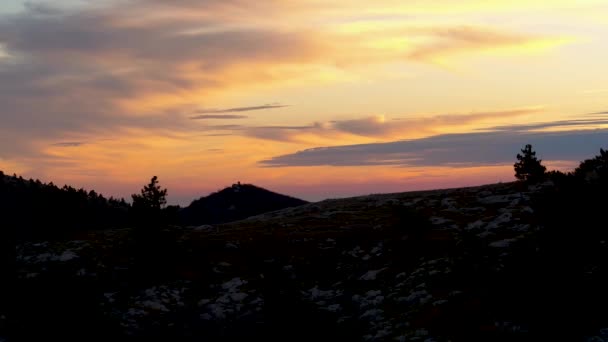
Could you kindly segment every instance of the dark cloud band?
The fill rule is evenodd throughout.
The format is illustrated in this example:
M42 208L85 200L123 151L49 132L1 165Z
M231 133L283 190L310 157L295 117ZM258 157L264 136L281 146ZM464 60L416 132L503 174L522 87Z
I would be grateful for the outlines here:
M524 144L531 143L539 153L540 157L549 160L579 160L608 146L608 129L557 132L525 132L497 131L481 133L448 134L419 139L381 143L314 148L261 161L260 165L269 167L308 166L357 166L384 165L429 167L434 166L480 166L509 164L513 161L517 152Z

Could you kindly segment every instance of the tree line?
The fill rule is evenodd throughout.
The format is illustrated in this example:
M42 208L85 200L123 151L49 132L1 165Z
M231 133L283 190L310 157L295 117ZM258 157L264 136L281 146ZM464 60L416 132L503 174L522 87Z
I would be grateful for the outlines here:
M600 149L600 153L594 157L583 161L572 172L562 172L557 170L547 171L541 160L536 157L536 153L528 143L516 156L517 162L514 164L515 176L517 180L528 183L536 183L547 180L551 180L558 186L567 186L587 184L587 185L604 186L608 185L608 150Z
M151 222L172 223L176 220L178 207L170 206L165 208L167 190L160 187L156 176L152 178L151 183L143 188L140 194L132 194L133 204L129 203L123 198L118 199L113 197L107 198L93 190L88 191L82 188L78 189L67 185L60 187L52 183L44 183L36 179L25 179L15 174L9 176L0 171L0 204L3 235L9 235L13 240L47 238L78 231L82 231L111 228L119 228L137 225L142 221Z

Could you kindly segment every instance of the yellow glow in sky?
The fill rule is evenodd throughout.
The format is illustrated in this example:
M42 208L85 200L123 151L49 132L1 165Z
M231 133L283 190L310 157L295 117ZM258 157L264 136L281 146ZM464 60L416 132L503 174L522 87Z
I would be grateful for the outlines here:
M90 6L66 1L43 2L47 10L0 5L0 146L0 171L93 188L110 195L127 196L155 174L169 187L173 202L183 203L237 181L257 184L309 199L377 192L477 184L512 179L511 163L506 157L479 159L464 166L435 158L433 153L456 143L437 136L458 134L457 139L487 139L478 133L513 129L513 134L495 146L497 156L503 148L528 143L535 131L542 147L547 132L562 132L565 139L573 139L568 132L606 128L600 113L606 112L608 41L608 5L604 0L506 1L499 0L437 1L276 1L256 2L241 0L197 2L193 1L167 2L142 0ZM367 144L364 151L378 151L354 166L348 147L323 155L308 149ZM549 161L560 167L592 155L564 155L548 149ZM411 160L412 151L400 153L390 142L413 141L425 152ZM294 165L263 164L283 155ZM531 122L543 127L521 128ZM591 153L596 146L589 146L584 153ZM583 124L572 120L595 120Z

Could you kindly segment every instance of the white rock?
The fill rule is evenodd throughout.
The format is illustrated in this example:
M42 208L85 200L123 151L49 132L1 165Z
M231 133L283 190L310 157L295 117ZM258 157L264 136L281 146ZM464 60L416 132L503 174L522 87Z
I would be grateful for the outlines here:
M373 248L370 252L370 254L377 254L381 252L382 252L382 247L383 247L382 243L379 243L378 245Z
M323 308L326 310L332 312L336 312L341 310L341 305L339 304L333 304Z
M239 287L247 283L247 281L244 281L237 277L236 277L225 283L221 285L222 288L228 290L234 290Z
M201 299L197 304L199 307L202 306L209 304L212 301L209 299Z
M503 239L505 240L501 240L490 243L489 246L495 248L505 248L509 246L518 239Z
M332 290L320 290L317 285L309 290L308 290L311 299L333 297L334 295L334 291Z
M160 311L164 312L168 312L169 311L166 306L159 302L154 301L150 300L147 300L142 303L145 308L152 310Z
M434 306L439 306L444 304L448 302L447 300L439 300L435 301L431 304Z
M374 280L376 279L378 274L383 271L387 269L385 268L381 268L383 269L375 270L371 270L367 272L362 276L358 279L363 280Z
M510 212L506 212L500 215L486 226L487 229L494 229L499 227L499 226L512 221L512 215Z
M481 198L477 198L479 202L485 204L498 204L511 202L508 196L500 195L495 195L493 196L489 196Z
M381 290L371 290L366 293L367 298L368 297L372 297L381 295Z
M240 302L244 300L248 295L248 294L240 292L238 293L232 293L230 296L232 300L236 302Z
M77 254L69 250L65 251L60 255L52 259L63 262L68 261L77 258L78 256Z
M431 216L430 219L431 224L436 225L441 225L449 222L452 221L445 218L436 216Z
M360 318L366 318L372 320L378 320L382 319L383 310L375 308L373 308L366 311L361 315L360 314Z
M194 227L193 230L195 231L210 232L215 231L215 228L213 226L209 225L202 225L200 226Z
M479 220L476 221L471 223L469 223L465 228L465 230L474 230L482 228L485 224L483 221Z

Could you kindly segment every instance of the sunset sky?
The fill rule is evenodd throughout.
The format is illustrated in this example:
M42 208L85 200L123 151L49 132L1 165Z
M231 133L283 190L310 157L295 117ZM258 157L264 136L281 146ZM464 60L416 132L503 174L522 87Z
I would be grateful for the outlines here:
M519 148L530 142L548 167L568 170L608 146L608 2L604 0L433 0L335 0L169 0L52 0L42 1L0 0L0 171L96 190L108 196L128 197L155 175L169 191L169 202L183 204L236 182L251 183L308 200L364 194L462 186L514 180L512 166Z

